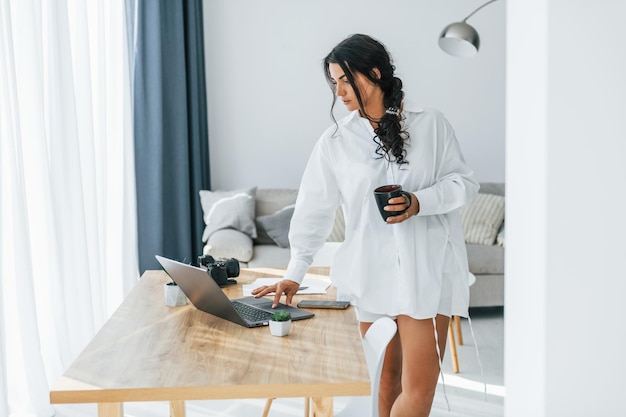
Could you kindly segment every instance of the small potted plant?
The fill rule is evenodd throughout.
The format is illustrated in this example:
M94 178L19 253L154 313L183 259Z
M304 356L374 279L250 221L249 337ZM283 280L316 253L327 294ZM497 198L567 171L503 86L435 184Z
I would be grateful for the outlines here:
M291 325L291 317L290 313L283 310L279 310L273 314L269 322L270 331L273 336L284 336L288 335Z
M172 280L164 285L165 305L173 307L187 305L187 298L183 291L179 287L176 282Z

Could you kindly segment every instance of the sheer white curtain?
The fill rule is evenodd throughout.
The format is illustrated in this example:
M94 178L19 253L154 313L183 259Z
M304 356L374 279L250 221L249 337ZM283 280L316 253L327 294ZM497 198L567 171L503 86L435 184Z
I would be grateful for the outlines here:
M48 389L97 331L138 279L132 125L129 70L123 0L0 0L0 272L0 416L49 416L55 412L49 403Z

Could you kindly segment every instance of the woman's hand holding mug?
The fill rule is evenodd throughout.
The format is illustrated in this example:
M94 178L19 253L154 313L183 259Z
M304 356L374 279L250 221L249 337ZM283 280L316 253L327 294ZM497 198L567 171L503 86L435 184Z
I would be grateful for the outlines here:
M402 190L401 185L394 184L381 186L374 190L374 194L379 211L382 217L387 223L391 224L403 222L413 215L419 213L419 203L414 194Z

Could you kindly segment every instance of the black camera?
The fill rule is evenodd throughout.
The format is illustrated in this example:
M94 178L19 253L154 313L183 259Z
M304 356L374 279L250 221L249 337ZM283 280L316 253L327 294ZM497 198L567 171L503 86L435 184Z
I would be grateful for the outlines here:
M237 281L233 279L227 279L230 277L237 277L240 272L239 262L237 259L233 258L221 260L215 260L211 255L203 255L198 258L198 263L203 267L207 267L207 274L213 278L218 285L223 286L237 283Z

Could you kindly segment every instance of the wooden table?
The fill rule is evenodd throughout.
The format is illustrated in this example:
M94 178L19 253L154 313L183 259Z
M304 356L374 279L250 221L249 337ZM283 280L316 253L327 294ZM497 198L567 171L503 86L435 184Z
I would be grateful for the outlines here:
M163 285L170 280L163 271L146 271L135 288L50 391L50 403L98 403L98 416L103 417L123 417L123 402L150 401L169 401L171 417L184 417L186 400L295 397L313 397L313 416L332 416L332 396L369 395L369 381L353 308L345 310L315 310L316 318L293 322L288 337L272 337L267 327L249 329L197 310L191 304L181 307L167 307L164 302ZM223 288L230 298L242 297L242 285L259 277L281 276L282 271L273 269L243 269L237 279L239 285ZM295 303L302 298L335 299L334 287L330 287L327 295L294 296Z

